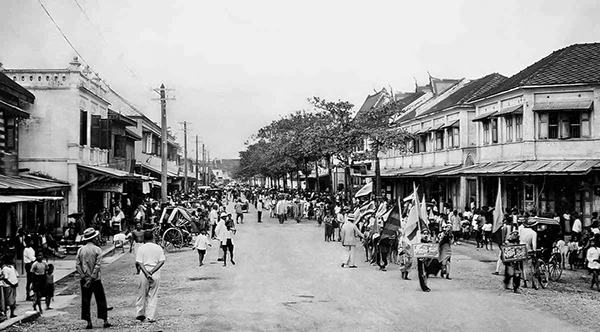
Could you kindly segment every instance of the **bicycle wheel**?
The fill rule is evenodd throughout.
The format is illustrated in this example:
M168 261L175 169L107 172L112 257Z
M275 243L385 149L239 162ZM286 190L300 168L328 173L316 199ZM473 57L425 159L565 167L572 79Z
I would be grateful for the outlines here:
M560 278L562 274L562 266L559 262L554 259L551 259L548 265L549 273L549 279L552 281L558 281Z
M549 277L548 266L542 261L540 261L539 264L537 274L538 280L540 285L543 289L547 288L547 287L549 283Z

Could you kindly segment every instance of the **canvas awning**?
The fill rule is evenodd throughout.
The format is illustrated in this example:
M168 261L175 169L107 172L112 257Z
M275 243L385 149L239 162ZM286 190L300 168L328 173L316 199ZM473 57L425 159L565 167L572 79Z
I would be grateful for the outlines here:
M496 113L496 116L505 116L515 114L522 114L523 112L523 105L516 105L514 106L508 107L500 110L500 111Z
M0 195L0 204L7 204L25 202L40 202L46 200L61 200L64 198L63 197L41 196L35 196L13 195Z
M555 111L584 110L591 110L593 103L593 101L556 101L554 102L540 102L534 104L533 111Z
M583 175L587 174L594 168L600 167L600 160L568 161L548 161L539 160L535 161L503 162L493 162L478 164L463 168L442 173L441 176L470 175L525 175L529 174L536 175Z
M457 120L452 121L449 123L443 126L442 129L444 129L452 127L459 127L460 123L460 120L457 119Z
M373 182L370 182L366 184L355 194L355 197L359 197L371 194L373 189Z
M484 121L492 117L496 116L496 113L498 113L498 111L493 111L484 114L480 114L480 115L475 117L472 121L474 122L479 121Z

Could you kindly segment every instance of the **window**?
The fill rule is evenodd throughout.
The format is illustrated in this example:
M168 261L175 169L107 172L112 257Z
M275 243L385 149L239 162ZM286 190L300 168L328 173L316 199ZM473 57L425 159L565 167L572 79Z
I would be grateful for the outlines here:
M515 115L514 119L515 121L515 139L518 141L522 140L522 115Z
M415 138L417 139L413 139L412 142L413 153L419 153L420 151L420 146L419 141L420 143L420 138Z
M588 137L590 136L589 112L564 111L562 112L547 112L538 114L539 122L539 133L538 137L541 139L562 139Z
M435 146L436 150L442 150L444 147L444 131L440 130L436 131L435 132L436 144Z
M484 123L483 121L483 144L489 144L490 123L489 121L485 121Z
M506 127L506 142L512 142L513 138L513 118L511 117L505 117Z
M5 116L5 147L6 151L12 151L16 150L16 138L15 119L14 117L6 118Z
M143 139L142 143L143 145L142 152L148 154L152 153L151 152L152 140L151 135L152 137L151 133L147 132L143 132Z
M92 115L91 118L91 125L90 146L93 147L100 147L101 135L101 116L99 115Z
M491 120L492 130L492 143L498 143L498 120L499 119L495 118Z
M452 138L453 143L451 146L456 148L460 147L460 137L459 139L460 128L458 127L453 127L449 129L452 131L453 140Z
M87 120L88 112L84 110L80 110L80 139L79 144L83 146L87 145Z
M114 141L115 147L114 152L114 156L120 158L127 158L126 151L126 140L125 136L121 135L116 135Z
M424 134L419 136L419 152L425 152L427 151L428 135Z

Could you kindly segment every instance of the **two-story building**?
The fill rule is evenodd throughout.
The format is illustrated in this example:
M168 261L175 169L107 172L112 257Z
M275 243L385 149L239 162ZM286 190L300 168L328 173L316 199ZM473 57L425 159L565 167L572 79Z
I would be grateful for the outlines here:
M115 144L122 138L127 141L126 127L132 125L132 121L115 115L110 109L111 104L107 97L108 87L75 57L66 69L8 69L4 71L8 76L36 94L36 102L30 109L30 119L22 124L19 129L19 136L27 139L19 140L19 161L20 167L41 173L70 184L66 209L67 213L83 212L87 223L102 206L111 207L124 201L127 193L124 189L128 181L143 182L142 176L122 167L110 168L111 160L115 166L120 158L126 165L127 154L120 152ZM61 223L66 224L66 217Z
M472 195L479 205L493 205L498 188L499 177L504 206L550 216L575 211L583 215L584 224L589 224L591 213L600 209L600 122L598 101L600 97L600 43L587 44L576 44L556 51L512 76L499 85L473 100L477 116L473 118L476 149L471 150L464 160L464 168L451 172L473 179L475 191ZM570 225L564 225L566 231L570 231Z

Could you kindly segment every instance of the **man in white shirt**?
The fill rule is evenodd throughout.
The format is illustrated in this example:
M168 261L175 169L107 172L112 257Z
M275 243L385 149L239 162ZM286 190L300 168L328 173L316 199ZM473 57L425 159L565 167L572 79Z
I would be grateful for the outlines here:
M261 217L262 219L262 214L264 207L263 200L261 199L263 198L259 199L256 206L258 219L258 223L262 223Z
M215 237L215 230L217 223L218 219L218 215L217 206L215 205L213 205L211 210L209 214L209 218L211 227L211 238L214 239Z
M36 258L35 250L33 249L30 241L26 241L26 246L23 252L23 261L25 265L26 273L26 301L31 301L30 291L33 280L33 274L31 271L31 267Z
M145 232L144 237L146 243L139 247L136 254L136 267L138 271L138 282L136 307L137 311L137 315L136 319L143 321L146 319L151 323L155 322L155 315L158 297L158 291L160 280L160 270L165 262L165 257L163 249L158 245L153 242L153 232Z
M536 224L527 220L523 223L523 227L520 231L519 236L520 244L525 244L527 247L527 252L532 252L537 250L537 235L536 231L532 227ZM528 272L528 266L530 266L531 261L528 257L528 260L523 269L523 276L524 280L527 280Z
M572 215L574 219L572 230L573 235L575 236L577 241L578 241L581 239L582 229L582 223L580 218L577 212L573 212Z

